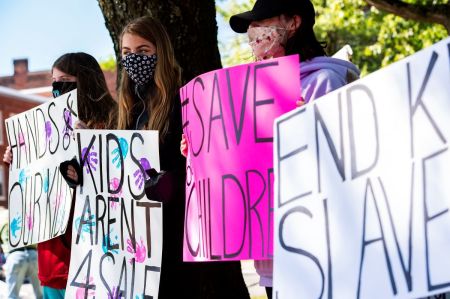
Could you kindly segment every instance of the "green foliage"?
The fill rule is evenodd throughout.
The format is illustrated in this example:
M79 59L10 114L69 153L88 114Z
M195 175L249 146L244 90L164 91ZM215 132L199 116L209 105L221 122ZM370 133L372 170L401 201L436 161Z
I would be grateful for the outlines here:
M111 71L115 70L117 65L116 63L116 59L114 55L111 55L106 58L99 61L100 66L103 71Z
M347 43L353 48L353 61L361 70L363 75L374 71L406 57L445 38L448 34L442 25L421 23L382 12L369 5L363 0L313 0L318 14L315 30L319 39L327 42L327 53L332 54ZM412 4L419 1L409 0Z
M317 15L315 29L318 40L326 42L327 46L326 50L329 55L333 54L346 44L350 45L353 50L352 60L361 70L363 75L370 73L393 62L397 61L439 41L448 36L444 26L436 24L428 24L404 19L400 17L382 12L374 7L370 6L363 0L312 0L315 6ZM233 36L225 41L220 41L220 49L224 66L233 65L252 61L251 51L247 44L246 34ZM217 10L220 17L224 18L227 23L231 15L251 9L255 0L225 0L217 2ZM445 3L449 0L433 0L432 4ZM411 3L423 3L427 0L407 0Z
M254 61L251 49L248 45L248 39L246 34L238 34L233 32L229 34L230 36L224 40L219 40L219 48L222 59L222 65L225 67L246 63ZM229 20L231 16L246 11L251 10L256 0L245 0L244 2L240 0L225 0L219 2L216 6L216 10L218 14L229 27Z

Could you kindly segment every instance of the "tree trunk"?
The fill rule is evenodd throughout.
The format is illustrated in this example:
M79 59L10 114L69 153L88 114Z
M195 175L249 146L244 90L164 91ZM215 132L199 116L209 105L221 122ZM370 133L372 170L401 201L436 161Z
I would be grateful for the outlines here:
M166 29L170 37L175 50L176 57L183 70L183 79L187 82L196 76L211 70L221 68L220 56L217 44L217 29L215 5L215 1L207 0L104 0L98 0L99 5L103 13L106 25L112 38L117 59L120 61L119 42L120 33L125 25L130 21L138 17L148 15L159 19Z
M366 0L367 3L374 6L380 10L400 16L406 19L410 19L422 22L442 24L446 29L450 36L450 2L443 4L417 4L407 3L400 0Z

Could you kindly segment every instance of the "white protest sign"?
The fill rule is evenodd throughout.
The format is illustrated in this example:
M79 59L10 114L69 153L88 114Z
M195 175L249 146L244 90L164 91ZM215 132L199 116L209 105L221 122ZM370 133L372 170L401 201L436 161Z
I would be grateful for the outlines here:
M76 147L73 137L73 125L77 118L77 91L75 90L46 103L5 120L8 140L12 153L13 159L10 165L8 194L9 204L9 239L12 249L48 240L62 234L66 231L72 200L72 192L61 175L59 169L59 164L74 155Z
M77 188L72 230L71 260L66 294L66 298L152 298L157 298L161 266L162 244L162 204L147 199L144 190L146 175L145 171L152 168L160 170L158 131L119 131L97 130L76 130L78 145L77 155L83 170L83 185Z
M450 136L450 38L429 48L327 95L316 101L280 117L275 124L275 227L274 296L279 299L300 298L416 298L445 292L450 289L450 261L448 254L450 247L450 189L448 183L450 175L450 152L447 147Z

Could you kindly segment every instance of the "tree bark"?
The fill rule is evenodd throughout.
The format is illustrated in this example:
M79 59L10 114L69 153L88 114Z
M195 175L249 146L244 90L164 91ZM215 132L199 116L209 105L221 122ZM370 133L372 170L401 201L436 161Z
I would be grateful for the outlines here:
M187 82L196 76L211 70L221 68L220 56L217 44L217 29L215 5L215 1L207 0L97 0L104 16L106 26L109 31L114 44L114 48L118 62L120 61L119 42L120 33L125 25L130 21L138 17L148 15L159 19L166 29L170 37L175 50L176 57L183 70L183 79Z
M404 2L400 0L364 0L369 4L374 6L379 9L384 11L390 13L400 16L406 19L410 19L422 22L433 23L437 23L443 25L446 29L450 36L450 2L443 4L413 4Z

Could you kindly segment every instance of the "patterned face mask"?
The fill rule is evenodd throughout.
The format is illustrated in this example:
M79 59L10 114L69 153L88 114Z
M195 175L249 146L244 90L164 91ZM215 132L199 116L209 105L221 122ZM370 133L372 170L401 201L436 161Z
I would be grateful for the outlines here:
M122 58L121 62L129 76L137 85L144 85L150 82L153 78L155 73L157 58L156 54L150 55L149 56L141 54L130 53Z
M249 28L247 32L249 39L249 43L255 56L257 60L261 60L271 58L276 54L282 50L284 50L287 40L287 33L286 29L280 27L272 26L261 26L257 27L253 27Z

